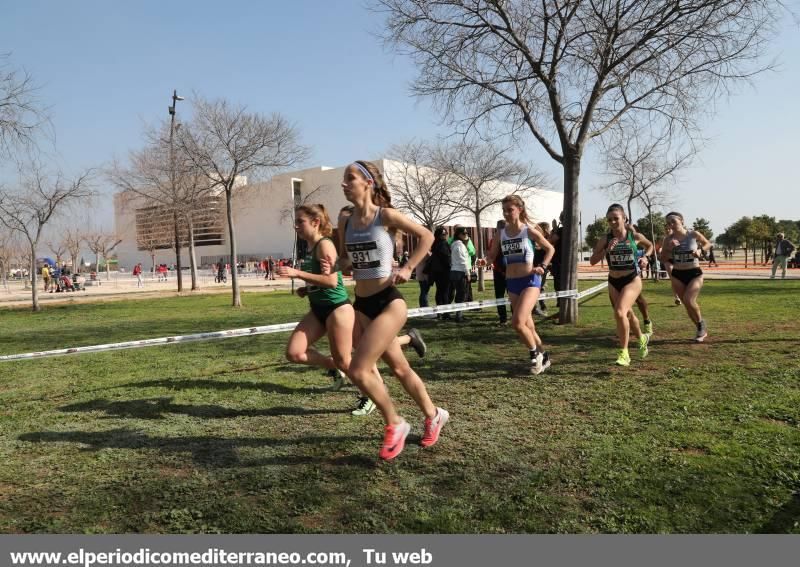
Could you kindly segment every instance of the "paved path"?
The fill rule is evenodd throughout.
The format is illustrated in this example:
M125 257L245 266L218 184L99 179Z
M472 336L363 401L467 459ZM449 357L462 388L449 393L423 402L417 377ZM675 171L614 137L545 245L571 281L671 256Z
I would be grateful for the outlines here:
M164 282L148 280L143 288L137 288L135 279L127 273L107 280L101 275L100 285L87 286L87 291L59 293L39 293L39 300L41 305L64 304L137 298L169 297L178 295L174 278ZM770 279L770 267L729 269L722 267L704 270L705 279ZM239 279L240 289L247 292L285 290L291 289L291 280L287 278L279 278L275 280L266 280L261 276L244 275ZM8 290L0 289L0 309L4 307L22 307L31 306L30 290L25 290L21 281L10 281ZM194 292L188 291L192 281L187 276L184 280L184 292L180 295L220 293L230 293L231 283L219 284L213 282L213 278L202 276L200 280L200 289ZM607 271L598 267L590 268L582 266L579 272L580 279L601 280L607 278ZM787 270L787 279L800 280L800 269ZM352 285L352 279L345 278L345 285ZM295 285L301 285L298 280Z

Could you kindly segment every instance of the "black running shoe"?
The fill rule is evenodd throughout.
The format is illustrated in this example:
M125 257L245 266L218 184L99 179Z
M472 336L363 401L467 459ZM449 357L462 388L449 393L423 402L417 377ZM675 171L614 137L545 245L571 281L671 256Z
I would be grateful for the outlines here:
M427 351L427 347L419 331L415 328L411 328L408 332L408 336L410 337L410 344L420 358L424 357Z

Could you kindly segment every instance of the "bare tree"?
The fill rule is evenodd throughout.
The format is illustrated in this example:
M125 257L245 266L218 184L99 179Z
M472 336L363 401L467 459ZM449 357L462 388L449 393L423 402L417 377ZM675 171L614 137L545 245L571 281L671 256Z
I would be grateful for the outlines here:
M6 292L10 292L7 279L17 253L19 246L18 241L14 232L4 225L0 225L0 277Z
M78 255L79 257L81 247L84 241L84 235L82 230L76 227L69 227L64 230L63 240L66 249L70 256L73 270L77 272L81 271L78 265Z
M153 209L153 214L159 216L170 215L172 219L176 255L178 291L183 290L180 256L181 242L186 241L189 252L191 275L191 290L199 289L197 273L194 232L196 211L204 206L204 199L211 191L210 184L205 176L178 146L177 152L169 140L171 129L164 124L145 133L146 145L143 149L130 152L127 168L115 163L108 172L108 177L119 189L133 194L136 198L126 200L129 205ZM141 249L148 249L153 260L155 255L154 251L163 239L149 231L137 231L137 243ZM184 123L183 132L188 127ZM182 225L185 220L185 231Z
M654 135L632 127L626 130L616 130L604 145L605 165L605 175L608 179L607 183L598 187L615 200L625 202L629 219L633 219L632 204L638 200L647 206L659 205L666 206L670 199L668 191L658 189L675 185L679 172L689 166L697 150L691 144L688 149L672 149L669 132L662 132Z
M54 238L47 240L46 245L49 250L56 256L55 260L57 265L61 265L64 254L68 251L65 243L59 236L55 236Z
M95 260L96 271L99 272L100 268L100 259L105 260L106 268L106 280L110 280L110 269L108 259L109 254L122 242L115 233L101 230L97 230L86 233L85 240L90 251L95 254Z
M35 136L48 121L45 113L36 97L37 88L28 72L12 69L4 60L8 59L8 54L0 54L0 158L10 158L16 148L30 148L35 146Z
M562 289L576 289L579 236L579 178L583 155L588 143L614 126L627 114L652 122L664 120L690 135L696 130L696 121L732 82L748 79L769 66L758 64L783 9L780 0L610 0L605 2L506 0L373 0L389 16L384 37L390 45L410 53L420 69L412 91L418 95L433 97L447 117L466 128L491 131L495 136L507 134L517 137L527 131L563 169L565 223L561 279ZM577 322L577 300L571 300L561 312L561 322Z
M453 191L456 187L455 176L449 171L439 168L434 164L438 150L429 144L421 142L410 142L392 147L389 152L390 156L398 161L398 165L384 171L384 177L393 197L394 206L405 212L432 231L437 226L449 224L461 212L451 205Z
M247 175L270 174L302 162L308 155L307 149L299 144L297 131L280 115L274 114L269 117L247 112L245 107L232 105L224 100L210 101L198 98L195 102L192 128L185 128L178 137L178 143L181 148L208 180L210 186L222 188L225 192L232 273L232 303L235 308L241 306L241 296L238 283L237 264L237 248L232 203L234 193Z
M72 180L66 180L60 172L53 175L47 174L41 166L33 163L22 176L19 190L13 192L0 187L0 223L21 235L27 243L30 256L30 270L32 301L33 311L40 311L36 281L36 262L37 250L45 227L56 215L63 212L65 208L77 202L90 198L94 194L90 186L92 170L85 172Z
M455 188L448 193L448 204L457 211L471 213L475 220L477 253L482 258L485 254L485 245L482 232L481 215L488 209L499 204L507 194L517 194L524 199L533 195L537 189L546 184L546 176L531 166L508 157L508 150L493 144L482 142L464 142L456 144L441 146L436 156L436 167L451 174L456 184ZM484 290L483 268L479 268L479 290Z

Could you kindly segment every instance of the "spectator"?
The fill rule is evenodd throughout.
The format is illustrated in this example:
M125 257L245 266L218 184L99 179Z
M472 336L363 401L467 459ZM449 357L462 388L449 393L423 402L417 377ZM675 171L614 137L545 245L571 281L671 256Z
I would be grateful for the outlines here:
M539 266L543 262L546 252L546 250L540 247L535 247L533 259L533 266ZM540 299L534 307L533 314L542 317L547 317L547 308L544 300ZM541 230L545 238L549 241L551 234L551 224L547 222L540 222L536 224ZM546 287L546 282L548 270L545 270L542 279L541 291L544 292Z
M504 257L501 254L496 256L492 268L494 287L494 291L495 299L500 299L505 297L506 291L506 281ZM497 309L499 320L499 326L507 325L507 308L505 304L498 304ZM496 226L496 233L490 241L488 248L489 250L493 249L495 239L499 238L500 232L505 228L506 222L502 219L497 221Z
M141 263L137 263L133 269L132 273L135 278L136 276L137 282L137 288L143 287L142 268Z
M709 249L708 254L708 267L710 268L713 263L714 267L718 267L718 265L715 259L714 248L713 246Z
M449 278L451 266L451 249L447 242L447 233L445 228L440 226L436 228L434 235L435 239L431 249L431 255L428 260L427 267L430 282L436 285L435 301L437 306L448 304L449 294ZM449 318L449 314L444 314L442 318Z
M467 272L469 276L471 268L475 263L476 257L476 251L472 241L467 233L466 245L469 257L469 268ZM455 239L455 235L461 228L466 232L466 228L459 225L454 225L454 236L449 238L447 242L451 247ZM471 280L467 279L467 287L465 296L467 301L472 301L472 297ZM451 287L448 298L450 303L453 303L455 296L456 290Z
M463 303L466 299L466 291L471 265L470 258L466 243L469 238L465 227L458 227L455 232L451 246L451 267L449 281L451 289L451 295L454 295L455 303ZM462 311L457 311L455 316L456 321L463 321L464 317Z
M550 272L554 290L557 292L561 290L561 272L562 254L563 226L564 214L562 210L558 221L552 220L552 228L548 240L553 246L555 251L551 263L549 271ZM560 306L562 300L558 300Z
M419 302L419 307L429 307L429 302L428 295L431 285L428 272L428 262L431 256L430 250L427 255L422 259L415 269L415 275L420 289Z
M51 277L49 268L47 264L44 264L41 271L44 287L44 292L48 292L50 288L50 281Z
M780 266L782 270L782 279L785 279L788 260L795 248L795 247L790 241L785 239L783 233L778 233L776 237L775 253L772 265L771 279L774 279L778 267Z

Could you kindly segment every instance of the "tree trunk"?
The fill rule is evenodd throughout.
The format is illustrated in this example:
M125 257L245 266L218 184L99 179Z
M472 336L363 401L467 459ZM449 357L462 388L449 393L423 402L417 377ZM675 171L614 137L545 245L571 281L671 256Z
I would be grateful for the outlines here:
M151 271L151 275L154 276L155 274L155 254L153 250L152 249L150 253L151 259L151 264L152 266Z
M629 196L629 197L627 201L627 208L628 222L632 224L633 220L632 213L632 205L633 197Z
M564 174L564 216L565 222L562 237L561 257L560 288L564 290L572 290L577 289L578 277L578 256L577 252L579 239L578 231L580 210L579 205L579 180L581 160L580 154L572 153L565 155L563 164ZM560 299L559 323L578 323L578 304L576 299Z
M103 255L105 261L106 267L106 277L107 281L110 281L110 268L108 256Z
M197 269L195 253L196 253L194 241L194 229L192 216L187 214L188 230L188 236L189 240L188 245L190 266L191 282L191 290L193 291L199 289L197 281Z
M31 257L29 266L31 286L32 309L34 312L38 312L42 309L39 304L38 289L36 274L36 244L31 242Z
M173 211L174 233L174 243L176 254L177 284L177 289L179 293L183 291L182 274L181 247L180 242L178 218L177 211Z
M232 307L241 307L241 297L238 283L237 254L233 215L232 214L232 187L226 187L226 203L230 245L230 257L232 285Z
M480 213L475 214L476 228L476 243L477 247L476 252L478 258L483 258L485 255L485 245L483 241L483 236L481 224ZM485 292L484 272L484 268L480 267L478 269L478 291Z

